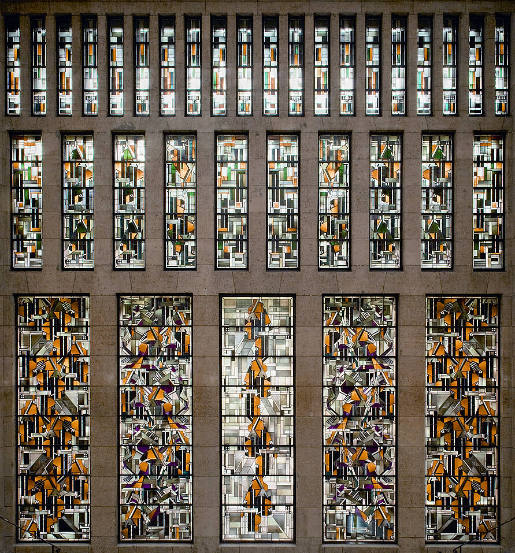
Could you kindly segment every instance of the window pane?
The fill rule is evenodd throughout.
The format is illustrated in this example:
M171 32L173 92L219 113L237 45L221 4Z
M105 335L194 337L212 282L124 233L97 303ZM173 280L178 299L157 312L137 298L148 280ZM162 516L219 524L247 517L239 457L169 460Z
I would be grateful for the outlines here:
M457 112L457 74L458 16L444 15L443 20L443 115L455 115Z
M289 78L288 82L289 96L289 115L303 115L304 111L304 17L289 17L288 54Z
M47 105L47 90L46 55L46 29L44 16L40 17L31 17L31 24L32 48L32 115L46 115Z
M245 17L237 16L237 115L252 115L253 106L252 105L252 83L253 61L253 21L251 16Z
M483 16L471 15L469 29L469 115L482 115L483 111L483 20Z
M366 73L366 115L380 115L380 67L381 59L380 55L381 33L381 17L366 16L366 45L365 43L366 51L365 67Z
M11 16L6 18L5 22L6 32L6 89L7 93L6 98L6 115L19 115L21 112L21 86L20 82L21 70L20 52L21 36L19 16Z
M175 115L176 111L176 87L175 58L176 54L175 45L175 18L172 16L165 16L160 18L160 115Z
M192 115L196 116L201 114L201 17L186 17L186 115Z
M330 21L328 17L315 17L314 58L315 71L314 80L314 111L315 115L329 115L329 25Z
M279 103L278 91L279 37L279 22L278 17L272 16L268 17L263 17L263 115L278 115L278 101Z
M417 53L417 115L432 115L432 53L433 21L432 16L419 16L418 21L417 38L418 42Z
M510 20L509 15L496 15L495 40L495 115L508 115L509 111L509 89L510 77L509 73L510 67L509 61L510 41Z
M72 31L71 16L62 16L57 19L57 61L58 83L58 115L72 115Z
M150 77L149 54L150 47L149 32L149 17L138 17L134 19L134 37L135 59L135 71L134 75L135 81L135 115L149 115L150 111Z
M84 16L82 22L83 44L83 115L98 115L98 33L97 20L96 16Z
M109 18L109 48L110 52L109 63L109 115L124 115L124 95L123 91L124 87L124 40L123 17L119 17L113 17Z

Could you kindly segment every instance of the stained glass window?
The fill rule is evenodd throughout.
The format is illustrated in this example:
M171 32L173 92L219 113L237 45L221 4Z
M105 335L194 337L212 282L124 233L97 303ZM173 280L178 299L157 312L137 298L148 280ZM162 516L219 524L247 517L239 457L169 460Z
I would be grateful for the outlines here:
M191 295L166 296L146 295L142 296L119 296L119 430L120 540L125 541L191 541L192 535L192 305Z
M252 16L237 16L237 115L252 115L253 110L252 99L252 83L253 61L253 21Z
M143 135L114 135L114 142L114 265L115 269L145 269L145 139Z
M469 34L469 115L483 115L483 17L476 15L470 15Z
M274 297L259 297L255 296L235 297L223 296L221 300L221 409L222 533L222 541L293 541L295 520L294 473L294 413L294 298L290 296Z
M397 317L396 298L389 296L327 296L323 296L323 399L324 539L329 542L394 542L396 535L396 376L397 354Z
M319 252L319 269L345 269L350 268L350 135L319 135L319 234L318 238Z
M320 16L316 16L314 26L314 87L314 111L315 115L329 115L329 29L330 21L329 17Z
M426 299L426 356L427 370L426 393L426 541L495 543L498 539L498 519L499 407L498 403L499 361L499 299L491 296L469 297L431 297Z
M299 135L268 135L267 140L267 269L299 269L299 263Z
M92 135L64 135L63 140L63 266L67 269L92 269L94 265L94 146Z
M57 61L58 83L58 115L72 115L72 27L71 16L59 16L56 21L57 31Z
M289 115L303 115L304 111L304 17L289 17L288 48L288 57L289 76L288 80L289 100Z
M510 80L509 76L510 60L509 56L510 46L510 19L509 15L496 15L495 38L495 115L509 115L509 84Z
M19 16L10 16L5 19L6 37L6 115L19 115L21 112L21 85L20 81L21 71L20 51L21 37Z
M391 107L392 115L406 115L406 63L407 18L404 16L392 15L391 42L392 62L391 75L392 82L391 85Z
M42 224L42 144L40 135L11 135L11 202L12 216L11 227L12 249L12 269L41 269L43 261Z
M423 269L451 269L453 260L453 140L451 135L439 134L423 134L422 139L422 169L421 210L422 214L421 243L421 265Z
M149 23L149 16L134 17L134 40L135 62L135 115L149 115L150 111L150 67L149 58L150 50Z
M227 111L226 90L227 92L227 62L226 58L227 52L227 17L212 17L211 26L212 41L211 45L212 49L212 116L222 116L226 115Z
M109 36L109 49L110 53L109 62L109 115L123 115L124 111L124 39L123 16L113 16L108 18Z
M277 116L279 112L278 79L279 49L279 21L277 16L263 16L263 115L270 116Z
M47 88L46 57L46 29L44 16L31 17L32 55L32 115L46 115L47 105Z
M372 135L370 141L370 269L397 269L401 267L401 185L402 181L401 168L401 152L402 142L401 135Z
M220 269L248 269L248 137L244 135L217 135L216 142L217 146L216 157L216 223L217 227L216 250L216 267Z
M365 111L366 115L380 115L381 106L380 103L380 84L381 54L380 50L381 46L381 16L366 16L366 42L365 46L366 50L366 88L365 92L366 96L366 107Z
M417 50L417 115L432 115L432 78L433 20L432 16L426 16L418 15L417 39L418 43Z
M473 146L473 269L502 269L504 265L504 137L500 135L475 134Z
M83 115L98 115L98 28L97 17L93 15L83 16L82 23L83 51Z
M186 115L192 115L196 116L201 114L201 17L191 17L187 16L185 20L186 32Z
M176 111L176 78L175 59L176 53L175 42L176 38L175 31L175 18L172 16L163 16L159 18L160 38L160 115L175 115Z
M42 539L60 541L88 541L90 537L90 488L89 357L89 298L85 296L16 296L17 357L17 498L18 538L23 541L38 541Z
M444 14L443 19L443 80L442 84L443 92L443 115L453 115L457 114L457 67L458 27L458 16Z
M355 17L351 16L340 16L339 38L340 56L340 115L354 115L355 79Z

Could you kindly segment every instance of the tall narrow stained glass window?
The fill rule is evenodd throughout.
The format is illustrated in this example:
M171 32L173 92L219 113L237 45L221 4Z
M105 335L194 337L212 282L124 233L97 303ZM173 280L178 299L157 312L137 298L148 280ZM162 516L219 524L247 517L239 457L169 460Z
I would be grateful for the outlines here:
M469 85L469 115L483 115L483 33L484 21L482 16L476 15L471 15L469 26L469 77L468 81Z
M32 57L32 115L46 115L47 107L47 76L46 63L46 28L44 16L31 17Z
M186 115L191 116L201 115L201 16L191 17L187 15L185 19L186 36Z
M391 50L392 56L391 61L392 65L391 70L391 109L392 115L406 115L406 99L407 43L407 20L406 16L392 15L391 40Z
M316 16L314 24L314 74L314 115L329 115L329 44L330 18L326 16Z
M267 140L267 269L296 269L300 267L299 254L299 135L268 135Z
M112 16L108 18L109 38L109 115L116 116L122 116L124 113L124 39L123 16Z
M176 115L176 71L175 67L176 61L176 44L175 21L174 16L161 16L159 20L160 40L160 114L164 116Z
M248 296L242 297L223 296L221 300L221 454L222 488L221 535L223 541L245 541L252 542L293 541L295 517L294 475L295 471L294 450L295 427L294 370L294 300L293 296L267 297Z
M370 269L401 269L401 192L402 176L401 172L402 136L393 135L371 135L370 142Z
M57 17L56 21L57 33L57 63L58 85L58 115L72 115L72 100L73 96L72 77L72 26L71 15Z
M277 16L263 16L263 115L268 116L277 116L279 112L278 79L279 55L279 20Z
M16 296L17 363L17 505L18 539L22 541L88 541L90 537L90 457L89 342L89 296Z
M443 19L443 79L442 83L443 93L443 115L453 115L457 114L457 70L458 28L458 16L444 14Z
M340 51L339 55L340 67L340 115L354 115L355 111L355 16L340 16L339 35L339 43Z
M432 115L432 62L433 40L433 20L432 16L426 16L418 15L417 42L417 115Z
M329 542L394 542L396 538L396 421L397 313L396 298L391 296L331 296L323 295L323 387L324 539Z
M94 144L92 135L64 135L63 140L63 257L63 265L65 269L94 269Z
M42 196L42 146L41 135L11 135L11 211L12 269L41 269L43 262L42 225L42 211L43 207Z
M248 135L217 135L216 140L217 147L216 156L216 264L217 269L248 269Z
M453 141L452 135L436 134L423 134L422 139L422 174L421 205L422 220L421 235L421 265L423 269L451 269L453 261Z
M289 72L288 83L289 99L288 103L289 107L288 114L292 116L304 114L304 17L294 17L290 16L288 24L288 62Z
M226 58L227 54L227 17L212 17L211 22L211 40L212 56L211 60L212 66L212 88L211 92L212 98L212 105L211 110L213 116L225 116L227 113L227 62Z
M149 16L134 17L134 67L135 89L135 116L149 115L150 111L150 63L149 59L150 51L150 43Z
M365 84L366 105L365 110L365 115L380 115L381 111L380 96L380 81L381 59L381 16L367 16L365 22L366 27L365 32L365 44L366 54L365 61L366 65Z
M426 361L427 365L426 404L426 540L430 542L469 542L494 543L498 541L499 427L499 298L491 296L467 297L451 297L431 296L426 299Z
M20 48L21 40L20 21L19 16L7 16L5 20L6 44L6 115L19 115L21 112L21 71Z
M83 71L83 115L87 116L92 115L98 115L98 28L97 17L94 15L88 15L83 17L82 21L83 59L82 57Z
M510 15L496 15L495 38L495 115L509 115L509 104L510 64L509 60L510 42Z
M197 160L197 140L195 135L166 135L166 174L165 191L166 197L165 212L165 267L169 269L195 269L197 265L197 174L196 166Z
M252 115L253 111L252 90L253 56L253 21L252 16L237 16L237 115Z
M144 295L140 296L119 296L119 453L119 483L120 503L119 524L121 541L192 541L192 399L192 298L188 295L161 296Z
M502 269L504 265L504 135L497 135L475 134L473 145L473 269Z
M319 248L318 263L319 269L346 269L350 267L350 135L319 135L319 229L318 242Z
M114 265L115 269L145 269L145 137L141 135L114 135Z

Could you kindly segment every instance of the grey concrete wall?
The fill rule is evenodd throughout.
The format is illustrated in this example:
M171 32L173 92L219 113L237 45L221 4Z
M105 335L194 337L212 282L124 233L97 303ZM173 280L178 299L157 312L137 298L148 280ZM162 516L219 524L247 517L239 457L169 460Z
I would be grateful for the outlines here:
M22 116L2 118L0 134L1 177L0 186L1 343L0 514L14 520L16 495L15 430L14 293L40 294L85 293L91 294L91 514L92 534L91 545L62 545L62 552L93 553L165 551L201 553L270 551L320 552L451 552L452 546L424 545L424 516L425 294L501 294L501 489L501 521L513 517L515 500L513 438L515 388L512 379L513 337L513 183L515 151L512 117L493 116L493 33L495 12L513 11L514 2L382 2L329 0L306 2L255 1L243 3L211 2L3 1L0 9L5 13L22 13ZM297 528L295 545L219 545L219 408L218 293L296 293ZM398 543L394 545L322 545L321 326L322 293L398 293ZM194 449L194 544L117 544L117 322L116 293L193 293ZM249 271L215 271L213 265L214 237L214 131L249 131L250 258ZM301 270L269 272L265 271L266 131L301 132ZM163 271L163 132L196 130L198 139L198 269L194 271ZM319 272L317 266L317 138L319 131L352 131L352 270ZM370 271L368 267L368 133L380 131L403 132L403 271ZM421 131L455 132L455 217L454 270L424 273L420 268L420 157ZM113 272L111 139L114 131L142 131L146 137L147 259L145 271ZM474 131L506 131L506 270L502 272L472 272L472 137ZM44 215L44 267L42 271L10 271L9 130L41 131L43 143ZM94 131L95 150L95 271L61 271L61 132ZM184 117L183 14L203 14L203 116L195 118ZM287 117L287 15L293 13L306 14L306 115L300 119ZM82 117L79 43L80 13L98 13L99 41L100 108L98 117ZM280 13L280 117L268 118L261 116L261 14ZM177 116L170 118L159 117L159 73L157 67L157 18L159 13L177 15ZM236 117L234 14L254 14L254 117ZM125 13L125 51L126 115L121 118L107 117L106 14ZM338 116L338 13L357 14L357 90L355 118ZM210 70L209 13L229 15L228 58L228 117L209 117ZM313 14L331 12L331 116L313 117L312 64ZM383 13L382 117L364 117L364 14ZM391 13L409 13L408 64L408 116L390 117L390 82L389 33ZM460 13L459 86L459 116L441 117L441 34L443 10ZM56 117L55 13L74 13L74 93L72 117ZM29 26L27 14L47 13L48 73L48 116L30 117ZM133 117L132 14L150 14L151 40L151 117ZM467 113L468 12L485 12L485 117L469 117ZM416 117L416 18L418 13L434 13L433 117ZM45 547L16 543L13 529L0 521L0 552L47 551ZM501 545L489 547L489 551L515 552L515 523L503 528ZM0 60L5 60L4 22L0 23ZM5 70L0 73L0 103L5 104ZM511 99L515 106L515 78L512 74ZM466 546L463 552L484 550L479 546ZM515 60L515 39L511 40L511 59Z

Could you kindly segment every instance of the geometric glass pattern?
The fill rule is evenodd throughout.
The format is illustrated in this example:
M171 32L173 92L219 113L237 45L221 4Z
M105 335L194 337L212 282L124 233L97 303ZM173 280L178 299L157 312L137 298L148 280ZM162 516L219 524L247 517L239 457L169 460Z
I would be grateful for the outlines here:
M186 115L193 115L197 116L201 115L201 17L196 17L186 16L185 20L186 34Z
M175 85L175 18L172 16L160 16L159 20L160 38L160 115L165 116L175 115L176 98Z
M17 463L18 486L17 497L18 539L24 541L52 540L59 541L87 541L90 537L90 476L89 371L89 298L83 295L62 297L50 296L16 296L17 370Z
M252 115L252 90L253 44L253 21L252 16L237 16L237 115Z
M402 139L401 135L392 134L388 135L371 135L370 142L370 269L399 269L401 265L401 184L402 180L401 171L401 159Z
M97 17L92 15L83 16L82 23L83 55L82 63L83 65L83 115L98 115L98 30Z
M453 115L457 114L457 70L458 28L458 16L444 14L443 19L443 65L442 72L443 108L443 115Z
M339 60L340 64L340 115L354 115L355 83L355 17L347 16L340 16L339 42L340 54Z
M282 134L280 135L268 135L267 140L267 269L299 269L299 136L294 134Z
M46 115L47 106L46 97L47 82L46 63L46 39L45 16L36 16L31 18L32 56L32 115Z
M114 135L114 269L145 269L145 137L141 135Z
M125 541L190 541L192 537L192 360L192 300L190 295L164 296L144 295L140 296L119 296L119 446L120 540Z
M227 43L227 18L225 17L213 17L211 21L212 49L212 116L225 116L227 109L226 101L227 85L226 81L227 69L226 51Z
M422 174L421 207L422 217L421 240L421 268L426 269L451 269L453 260L453 230L452 226L453 218L453 139L451 135L435 134L422 134Z
M474 134L473 151L473 269L503 269L504 263L504 137L500 135Z
M42 234L42 145L41 135L12 135L11 140L11 208L12 269L41 269L43 261Z
M318 265L320 269L348 269L350 265L350 162L349 158L350 148L350 136L341 134L329 135L319 135L319 234L318 238L319 246L319 260Z
M58 93L58 115L72 115L72 25L71 16L64 16L58 17L56 22L57 32L57 49Z
M510 15L496 15L495 38L495 115L508 115L509 111L509 72L510 68L509 61L509 55L510 43L509 39L510 27Z
M277 16L264 16L263 19L263 107L263 115L268 116L277 116L279 112L278 110L279 102L278 84L279 46L279 20Z
M244 135L217 135L216 142L216 269L248 269L248 263L248 137Z
M406 52L407 46L406 42L407 36L407 18L404 16L392 15L391 43L392 59L392 72L391 77L392 81L391 88L392 91L391 102L392 115L406 115Z
M289 37L288 41L289 63L289 110L288 115L303 115L304 111L304 17L289 17Z
M124 112L124 39L123 16L108 16L109 46L109 115L114 116L123 116Z
M294 447L295 432L294 419L294 298L290 296L222 296L221 301L221 447L222 541L281 542L294 541L295 515L294 476L295 472Z
M380 115L381 106L380 99L380 59L381 37L381 16L370 16L366 15L365 43L366 65L365 87L366 115Z
M94 156L93 135L64 135L63 140L63 265L65 269L94 269L94 175L93 162Z
M134 17L134 42L135 52L134 56L135 64L134 70L135 80L134 86L135 94L135 116L145 115L149 115L150 111L150 76L149 57L150 53L149 20L149 16L143 17Z
M418 43L417 50L417 115L432 115L432 98L431 94L432 86L432 52L433 20L432 16L425 16L419 15L418 20L417 39Z
M483 92L483 30L484 22L482 16L474 15L470 15L469 34L469 115L482 115L483 111L482 100Z
M328 17L316 16L314 26L315 41L314 50L314 69L315 73L314 78L314 111L315 115L329 115L329 30L330 20Z
M19 115L21 112L21 91L20 84L21 68L20 51L21 37L19 16L8 16L5 21L6 43L6 115Z
M499 298L491 296L467 297L451 297L432 296L426 298L426 363L427 367L426 402L426 540L444 542L497 542L499 467L498 407L499 335Z
M324 468L324 539L329 542L393 542L396 538L396 392L397 321L395 296L333 296L323 295L323 418Z
M196 135L166 135L165 140L166 168L165 195L165 268L170 269L195 269L197 261L196 253L197 227L196 209L197 193L196 166Z

